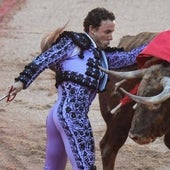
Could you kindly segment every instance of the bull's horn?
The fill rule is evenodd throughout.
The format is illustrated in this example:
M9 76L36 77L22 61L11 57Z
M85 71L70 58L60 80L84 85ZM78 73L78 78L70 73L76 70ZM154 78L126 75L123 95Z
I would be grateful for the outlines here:
M165 101L169 98L170 98L170 78L168 77L163 77L161 81L161 85L162 84L164 88L162 92L155 96L150 97L146 97L138 96L132 94L128 92L122 88L120 88L124 93L130 97L130 98L138 103L147 104L145 105L150 105L159 104Z
M131 71L121 72L110 70L105 69L99 66L100 69L106 73L112 76L122 79L129 79L138 78L142 78L144 74L147 69L143 69Z

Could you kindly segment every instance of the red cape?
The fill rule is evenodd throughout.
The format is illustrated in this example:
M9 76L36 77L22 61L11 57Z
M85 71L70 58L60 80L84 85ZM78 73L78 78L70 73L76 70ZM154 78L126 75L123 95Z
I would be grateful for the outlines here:
M151 56L170 62L170 30L168 30L166 31L160 32L145 48L139 55L137 58L137 62L140 68L141 67L142 67L145 62L146 60L147 62L148 57L152 57Z

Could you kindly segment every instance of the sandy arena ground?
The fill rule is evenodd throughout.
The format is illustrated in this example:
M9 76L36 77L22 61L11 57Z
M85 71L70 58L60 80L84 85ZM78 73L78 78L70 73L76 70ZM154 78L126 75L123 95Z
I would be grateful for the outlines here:
M24 65L26 64L39 54L40 50L39 46L42 36L57 27L64 25L69 19L70 21L68 29L80 32L83 30L82 24L83 20L89 10L96 7L104 7L115 12L117 25L114 35L112 45L116 46L119 40L123 35L130 34L136 34L140 32L147 31L155 32L169 29L170 19L170 0L144 0L140 1L134 0L69 0L65 1L61 0L27 0L0 0L0 83L0 97L5 95L18 73L23 70ZM28 89L19 93L13 102L7 104L4 100L0 102L0 170L42 170L44 165L46 133L45 135L45 123L47 114L50 108L56 99L54 84L54 75L50 70L45 70ZM121 148L116 161L116 170L170 170L170 152L164 145L161 138L157 140L153 143L148 145L142 146L135 144L132 140L128 139L125 145ZM91 107L89 115L92 125L96 142L96 162L98 170L102 170L100 153L98 144L104 134L105 128L105 124L99 112L98 98L96 98ZM71 170L69 162L66 170ZM3 6L5 1L7 6Z

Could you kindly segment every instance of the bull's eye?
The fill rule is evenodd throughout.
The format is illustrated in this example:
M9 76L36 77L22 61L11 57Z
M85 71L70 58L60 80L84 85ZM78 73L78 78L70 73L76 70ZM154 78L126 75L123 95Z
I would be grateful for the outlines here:
M160 108L161 106L161 104L152 104L154 105L149 105L148 108L150 110L156 110Z

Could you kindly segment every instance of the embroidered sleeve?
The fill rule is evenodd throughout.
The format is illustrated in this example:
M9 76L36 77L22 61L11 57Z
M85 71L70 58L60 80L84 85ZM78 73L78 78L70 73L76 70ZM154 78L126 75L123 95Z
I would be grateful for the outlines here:
M136 58L139 54L146 46L146 45L146 44L139 47L127 52L128 51L120 51L106 52L106 54L108 61L109 69L112 69L124 67L132 65L136 63Z
M58 42L55 44L49 49L35 58L32 62L27 65L24 70L20 73L19 77L15 78L15 81L20 81L24 83L24 89L28 87L36 78L40 73L51 66L56 64L56 65L66 59L69 55L71 47L74 45L71 39L70 39L66 37L62 37L59 42Z

